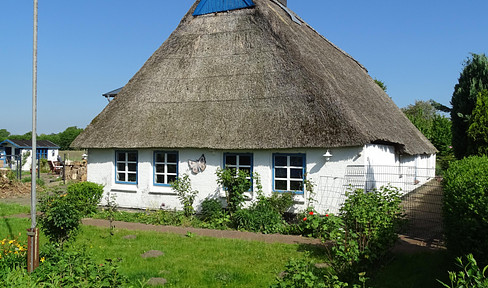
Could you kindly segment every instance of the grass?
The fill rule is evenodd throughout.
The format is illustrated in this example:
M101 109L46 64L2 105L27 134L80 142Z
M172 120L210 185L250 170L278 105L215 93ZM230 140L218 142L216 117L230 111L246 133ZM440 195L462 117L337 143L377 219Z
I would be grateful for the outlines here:
M134 287L139 287L138 281L155 277L165 278L168 282L164 287L268 287L283 269L290 258L310 257L317 262L322 262L323 252L304 245L274 244L245 240L212 238L193 235L188 236L165 233L116 229L114 236L110 236L109 229L89 226L83 226L74 245L87 247L100 264L107 258L121 258L120 272L129 278ZM438 251L410 254L396 254L393 260L367 275L370 279L366 287L385 288L391 287L404 288L443 287L436 280L438 279L448 284L448 271L458 270L454 265L454 261L446 251ZM30 227L30 219L0 218L0 238L20 236L21 241L26 239L26 229ZM15 204L0 204L0 211L5 215L9 215L28 212L28 207ZM150 250L160 250L165 254L157 258L141 258L140 255ZM41 247L46 241L45 236L41 234ZM135 235L136 239L124 239L128 235ZM301 252L306 250L310 251L309 255Z
M30 207L21 205L19 204L12 204L0 203L0 217L8 216L13 215L25 213L30 213Z
M231 239L222 239L198 236L188 237L180 235L165 233L118 230L111 239L107 228L83 227L83 232L77 240L77 244L90 247L94 255L101 261L106 258L123 258L120 272L130 278L132 283L136 284L138 280L154 277L165 277L169 282L164 286L175 287L267 287L273 283L278 273L284 270L285 265L290 257L300 257L299 245L281 244L271 244L254 241ZM144 259L139 256L150 250L160 250L165 254L161 257ZM130 235L136 235L136 239L124 239L123 236Z

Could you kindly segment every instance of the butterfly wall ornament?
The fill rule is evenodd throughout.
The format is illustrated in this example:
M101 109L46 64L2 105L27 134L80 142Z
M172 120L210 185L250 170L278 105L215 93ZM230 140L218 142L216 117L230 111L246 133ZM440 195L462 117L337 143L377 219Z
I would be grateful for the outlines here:
M191 170L193 174L197 174L203 172L206 168L206 159L203 153L198 160L189 160L188 163Z

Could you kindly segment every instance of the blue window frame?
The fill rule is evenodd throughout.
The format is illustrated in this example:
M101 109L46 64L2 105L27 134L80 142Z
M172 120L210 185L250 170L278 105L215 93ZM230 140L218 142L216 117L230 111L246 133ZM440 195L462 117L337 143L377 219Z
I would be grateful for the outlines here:
M278 154L273 154L273 190L279 192L294 192L298 194L304 194L304 180L306 168L306 159L305 154L280 154L276 153Z
M138 164L138 151L116 151L115 161L116 183L131 184L137 184Z
M154 182L155 185L168 186L177 179L178 173L178 152L172 151L171 152L165 151L155 151L153 156Z
M37 150L37 156L36 154L37 159L47 159L48 157L48 149L44 148L40 148L38 149Z
M246 172L248 175L247 179L249 179L252 184L253 162L253 154L249 153L225 153L224 156L224 167L227 168L235 169L237 171L241 170Z

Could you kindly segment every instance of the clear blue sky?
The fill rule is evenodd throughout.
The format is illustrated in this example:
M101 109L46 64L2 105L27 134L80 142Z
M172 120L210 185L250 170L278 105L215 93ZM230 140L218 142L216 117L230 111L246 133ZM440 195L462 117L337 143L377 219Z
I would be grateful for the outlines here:
M469 53L488 53L488 0L453 1L421 0L399 1L376 0L366 1L288 0L288 6L320 33L357 60L368 69L371 76L385 82L390 96L399 107L404 107L418 100L433 99L444 104L449 104L453 89ZM70 126L85 127L106 106L107 100L100 95L125 85L151 55L167 38L193 3L193 0L143 0L139 1L117 0L87 0L81 1L39 0L38 105L38 133L58 133ZM31 130L32 60L32 0L5 0L0 2L0 129L6 129L13 134L23 134Z

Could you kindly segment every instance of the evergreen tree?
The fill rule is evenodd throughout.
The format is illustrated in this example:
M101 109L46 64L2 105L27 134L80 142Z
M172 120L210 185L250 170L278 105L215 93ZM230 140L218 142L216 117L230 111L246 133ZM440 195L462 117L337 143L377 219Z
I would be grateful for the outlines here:
M480 156L484 155L488 155L488 90L484 90L478 94L476 105L473 111L471 119L471 123L467 132L469 137L473 142L473 148Z
M460 75L458 82L455 86L451 101L452 109L451 113L452 127L452 144L455 156L459 159L472 154L476 154L477 152L472 139L466 134L470 124L470 118L474 108L475 108L478 94L483 90L488 88L488 59L485 54L472 54L472 57L467 59L465 63L464 68Z

